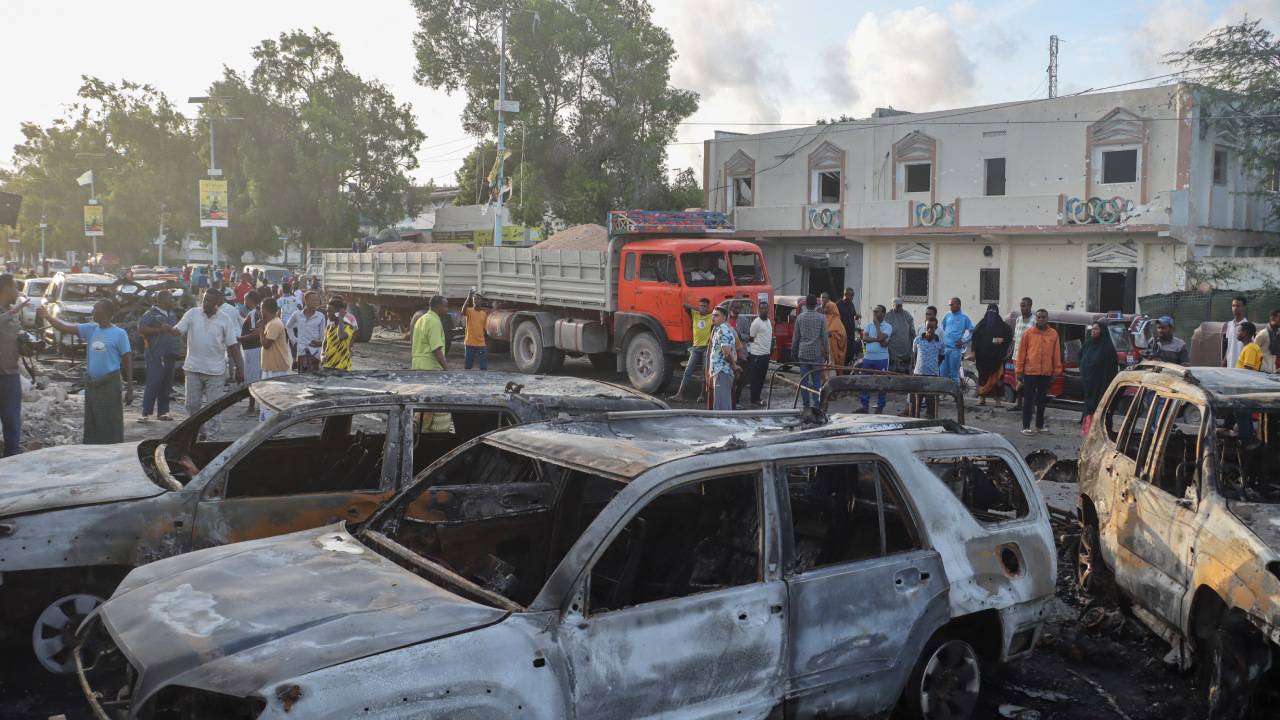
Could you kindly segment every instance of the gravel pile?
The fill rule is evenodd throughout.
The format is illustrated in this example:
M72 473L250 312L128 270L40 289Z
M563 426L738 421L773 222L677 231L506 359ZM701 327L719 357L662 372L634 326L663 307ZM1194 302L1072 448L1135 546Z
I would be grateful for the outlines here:
M43 387L33 384L25 374L22 378L22 446L28 451L46 447L80 443L82 439L84 407L82 394L69 394L65 385L60 383L48 383Z
M573 250L584 251L598 251L605 252L608 248L608 234L606 228L597 224L584 224L568 227L534 246L540 249Z
M470 250L464 244L437 243L417 243L409 241L395 241L374 246L369 250L374 253L385 252L464 252Z

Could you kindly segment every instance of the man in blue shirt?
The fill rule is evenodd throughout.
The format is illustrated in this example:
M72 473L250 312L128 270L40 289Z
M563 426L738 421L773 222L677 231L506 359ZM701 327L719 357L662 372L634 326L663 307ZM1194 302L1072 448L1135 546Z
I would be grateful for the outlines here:
M717 307L712 313L713 325L709 345L709 365L711 401L711 410L734 410L734 397L733 388L735 375L737 335L733 327L727 321L726 310Z
M123 404L131 404L133 399L133 381L131 347L127 333L121 328L113 325L114 305L110 300L99 300L93 308L93 322L78 324L68 323L48 315L44 307L38 308L38 315L62 334L77 334L84 341L86 349L86 374L84 386L84 444L106 444L123 442ZM122 370L126 386L121 404L121 384Z
M157 297L157 304L150 308L139 321L139 332L145 341L145 359L146 369L142 413L138 419L140 423L149 422L152 411L157 411L158 420L169 421L173 418L169 415L170 396L175 370L175 360L179 351L179 339L169 331L178 321L171 291L161 291Z
M954 296L950 301L950 312L942 317L941 327L945 350L940 376L950 378L961 384L961 360L966 347L972 336L974 325L971 319L961 311L961 300Z
M885 320L886 308L882 305L878 305L874 308L872 321L865 326L863 334L864 340L864 354L861 366L865 369L884 371L888 370L889 358L888 342L893 333L893 327ZM884 392L880 392L877 397L876 414L882 413L886 403L886 396ZM864 392L861 396L861 411L865 413L869 412L870 393Z

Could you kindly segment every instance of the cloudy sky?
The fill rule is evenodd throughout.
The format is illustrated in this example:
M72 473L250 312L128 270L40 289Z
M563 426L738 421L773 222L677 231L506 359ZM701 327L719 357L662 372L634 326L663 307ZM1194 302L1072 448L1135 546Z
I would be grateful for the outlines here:
M1264 18L1275 31L1280 20L1280 0L1084 0L1074 3L1044 0L951 0L944 2L897 2L893 0L653 0L657 22L670 29L680 56L673 68L673 83L700 92L701 106L670 150L670 166L701 168L701 141L718 129L745 131L774 129L841 114L864 116L877 105L919 111L1044 96L1049 35L1060 36L1060 92L1065 94L1166 73L1160 55L1200 37L1207 29L1245 16ZM446 184L475 140L465 137L458 120L462 99L417 86L412 82L414 15L407 0L368 0L355 4L330 0L220 0L210 3L181 0L0 0L1 49L6 68L0 75L0 163L7 163L23 120L48 123L73 100L81 74L151 83L177 100L203 92L225 65L247 70L253 44L291 28L314 26L335 33L350 66L363 76L380 79L414 107L427 138L421 149L417 179Z

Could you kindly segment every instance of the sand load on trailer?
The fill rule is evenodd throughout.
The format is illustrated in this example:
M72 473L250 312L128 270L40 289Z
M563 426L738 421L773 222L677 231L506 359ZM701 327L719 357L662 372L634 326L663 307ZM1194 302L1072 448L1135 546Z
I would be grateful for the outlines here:
M560 232L537 244L536 248L546 250L582 250L606 251L608 247L608 233L605 227L597 224L582 224L567 228Z
M394 241L370 247L369 251L377 253L382 252L446 252L469 251L468 247L462 244L444 243L419 243L408 241Z

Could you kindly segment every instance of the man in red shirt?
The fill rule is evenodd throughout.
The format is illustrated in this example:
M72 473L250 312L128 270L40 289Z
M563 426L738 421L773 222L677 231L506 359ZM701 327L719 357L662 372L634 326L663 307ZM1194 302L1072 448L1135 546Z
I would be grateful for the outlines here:
M254 286L248 274L242 273L239 281L234 290L235 300L237 304L243 304L245 296L250 292L254 290Z

